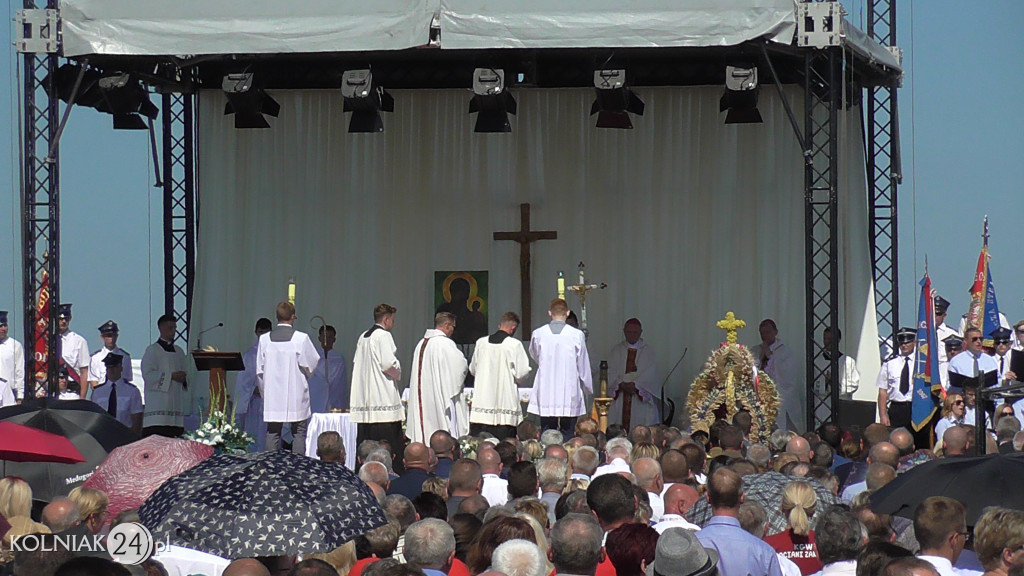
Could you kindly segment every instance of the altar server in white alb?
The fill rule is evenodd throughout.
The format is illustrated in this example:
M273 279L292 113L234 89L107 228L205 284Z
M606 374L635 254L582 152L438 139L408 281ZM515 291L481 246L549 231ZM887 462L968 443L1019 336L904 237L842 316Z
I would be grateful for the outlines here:
M25 376L24 370L25 366L23 345L9 335L8 311L0 311L0 407L16 404L16 398L24 398Z
M773 319L764 319L758 327L762 342L750 349L759 370L766 372L775 384L779 394L781 403L777 418L778 428L794 431L804 430L806 426L804 407L806 403L806 392L803 388L803 380L800 367L792 350L779 339L777 326Z
M236 422L240 423L246 432L254 439L255 451L264 451L266 446L266 428L263 417L264 403L258 383L257 370L257 356L260 337L264 334L270 332L273 326L268 318L263 317L257 320L254 330L256 340L252 345L243 355L244 370L237 375L234 397Z
M426 330L423 337L414 349L412 358L406 433L411 442L428 443L433 433L439 430L447 431L455 438L468 434L469 424L469 413L466 400L463 395L463 387L468 368L466 358L451 338L456 326L456 316L449 312L440 312L435 315L434 328Z
M564 299L554 299L548 309L551 322L535 330L531 336L530 355L537 363L538 367L527 412L540 416L542 429L559 429L565 437L573 437L577 418L586 413L585 395L593 392L591 368L584 332L566 324L568 306Z
M157 326L160 335L158 341L147 348L142 359L141 367L145 388L145 407L143 423L143 436L155 434L170 437L178 437L184 433L184 418L190 406L190 397L188 393L186 356L183 350L173 343L176 332L176 319L173 315L165 314L158 319Z
M281 433L284 422L290 423L293 438L292 452L305 455L306 445L306 433L311 413L308 379L321 358L308 335L294 328L295 306L287 301L282 301L277 306L276 312L277 324L271 331L260 336L256 358L257 375L264 401L264 419L266 426L266 450L279 450L282 446Z
M319 328L318 333L320 345L318 352L321 358L309 381L311 409L314 413L325 413L333 409L347 409L349 405L349 395L347 361L343 355L335 349L336 335L336 330L333 326L327 325Z
M608 414L609 423L622 424L628 431L633 426L642 425L647 426L660 422L660 383L656 371L656 361L654 351L642 338L642 324L636 317L626 321L623 329L624 339L613 347L608 358L608 388L614 399Z
M90 362L91 358L86 340L81 336L69 329L72 318L72 303L60 304L58 317L61 342L60 341L61 363L68 367L69 377L80 385L81 398L86 398L89 390L88 379Z
M133 376L130 355L117 345L119 330L117 323L112 320L109 320L98 328L103 345L100 349L93 353L90 360L89 379L90 388L94 388L106 380L106 368L103 360L108 354L115 353L123 357L122 366L122 378L129 382L133 381Z
M477 339L469 369L474 376L473 401L470 412L470 434L478 435L482 432L487 432L500 439L515 437L516 428L523 418L518 385L531 371L530 361L522 342L514 336L520 324L520 317L515 312L506 312L502 317L496 333Z
M401 366L396 354L397 348L390 332L394 325L397 309L387 304L381 304L374 308L374 325L359 336L353 361L353 371L350 402L351 420L357 424L357 445L368 439L388 441L393 450L400 452L404 442L402 429L405 413L396 385L401 378ZM400 470L404 470L399 460L396 465Z

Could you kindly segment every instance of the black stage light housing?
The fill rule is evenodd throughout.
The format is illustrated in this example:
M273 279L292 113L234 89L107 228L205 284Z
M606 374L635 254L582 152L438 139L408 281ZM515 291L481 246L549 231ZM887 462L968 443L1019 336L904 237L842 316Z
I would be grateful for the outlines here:
M600 128L634 129L629 114L631 113L642 116L644 112L645 104L633 91L626 86L626 71L621 69L613 70L594 70L594 85L597 96L592 106L591 115L598 114L596 126Z
M478 68L474 70L473 83L474 95L470 101L469 113L478 113L474 131L480 133L507 133L512 131L508 118L508 114L516 115L517 109L517 104L513 96L506 89L503 70L491 68Z
M725 124L752 123L763 123L762 117L757 108L758 98L760 87L758 83L758 69L751 64L740 64L735 66L731 65L726 67L725 91L720 99L720 111L727 111Z
M362 70L351 70L343 72L341 89L344 100L344 106L343 111L352 113L348 130L351 133L377 133L385 131L380 112L394 112L394 98L381 87L373 85L371 69Z
M269 124L264 116L278 117L281 106L256 83L255 75L252 71L225 75L222 84L222 88L228 100L225 106L225 115L234 114L234 124L236 129L269 128Z

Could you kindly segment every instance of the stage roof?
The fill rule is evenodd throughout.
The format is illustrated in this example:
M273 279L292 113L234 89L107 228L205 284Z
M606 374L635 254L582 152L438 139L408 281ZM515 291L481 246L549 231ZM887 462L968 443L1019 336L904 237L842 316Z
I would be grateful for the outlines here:
M582 49L710 48L734 46L760 39L782 46L792 46L797 29L795 0L509 0L376 0L369 2L326 0L174 0L63 0L60 5L64 57L96 55L103 57L173 57L188 60L196 57L251 55L267 57L349 53L375 53L425 47L448 51ZM843 43L867 62L898 73L901 65L889 51L844 21Z

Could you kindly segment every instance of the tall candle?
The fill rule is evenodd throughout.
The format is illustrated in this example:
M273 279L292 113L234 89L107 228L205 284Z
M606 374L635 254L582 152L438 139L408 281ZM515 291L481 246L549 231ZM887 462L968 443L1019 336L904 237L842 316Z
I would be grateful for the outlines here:
M288 300L294 307L296 296L296 284L294 278L290 278L288 285Z
M564 300L565 296L565 281L563 272L559 270L557 280L557 297Z
M600 363L599 381L600 385L600 398L607 398L608 378L607 376L608 372L608 362L603 359Z

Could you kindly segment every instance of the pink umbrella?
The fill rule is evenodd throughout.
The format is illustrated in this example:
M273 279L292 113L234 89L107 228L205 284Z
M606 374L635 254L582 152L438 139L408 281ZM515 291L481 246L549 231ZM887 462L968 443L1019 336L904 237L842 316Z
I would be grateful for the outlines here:
M154 435L124 446L115 448L82 486L103 490L111 500L108 509L111 520L121 511L139 508L148 497L168 479L188 470L214 453L214 448L195 441L172 439Z

